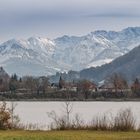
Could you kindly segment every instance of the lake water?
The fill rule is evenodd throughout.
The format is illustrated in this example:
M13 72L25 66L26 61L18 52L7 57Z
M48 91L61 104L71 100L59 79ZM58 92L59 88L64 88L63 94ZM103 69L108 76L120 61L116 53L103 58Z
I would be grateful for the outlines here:
M39 126L47 126L53 121L48 117L47 112L55 111L59 116L60 116L64 114L64 102L13 102L17 104L15 111L15 113L19 115L20 118L22 123L27 124L31 123L34 124L39 124ZM112 114L114 115L121 109L131 108L138 122L140 123L140 102L71 102L72 106L73 104L73 109L71 114L72 116L77 113L79 114L82 119L88 122L88 121L92 120L93 117L99 115L108 114ZM10 103L12 102L8 102L8 105L12 104Z

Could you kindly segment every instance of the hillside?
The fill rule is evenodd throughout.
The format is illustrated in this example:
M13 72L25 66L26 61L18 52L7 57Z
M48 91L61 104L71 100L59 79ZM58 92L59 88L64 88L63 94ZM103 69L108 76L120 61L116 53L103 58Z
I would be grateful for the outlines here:
M124 75L127 79L132 80L136 77L140 77L140 46L138 46L128 53L127 54L116 59L110 63L108 64L106 64L102 66L94 68L91 68L80 71L80 78L86 78L92 80L99 81L103 80L108 76L114 73L120 73Z
M58 73L55 75L50 77L50 81L52 81L54 82L59 80L60 75L62 75L65 80L69 81L83 79L87 79L93 81L99 82L105 79L109 76L114 73L118 73L123 74L129 81L134 80L134 78L139 77L140 77L140 61L139 63L140 57L140 46L139 46L135 48L128 53L124 55L117 58L111 62L107 64L105 64L101 66L84 69L78 72L74 71L70 71L66 74L67 73L60 74L62 73Z

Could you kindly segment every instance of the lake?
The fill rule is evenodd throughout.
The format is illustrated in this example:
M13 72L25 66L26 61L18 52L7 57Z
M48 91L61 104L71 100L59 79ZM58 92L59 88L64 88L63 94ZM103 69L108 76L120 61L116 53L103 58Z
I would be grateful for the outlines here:
M42 128L49 125L52 121L51 118L48 117L47 112L55 111L58 115L58 116L62 116L64 113L64 109L65 103L63 102L15 102L13 103L17 104L15 111L16 114L19 115L20 118L22 123L27 124L31 123L33 124L37 124L41 127L42 125ZM131 109L135 116L138 122L140 123L140 102L71 102L71 103L73 107L71 115L72 116L77 113L79 114L81 118L87 122L89 122L94 116L106 114L110 114L114 115L121 109L131 108ZM10 103L12 102L7 102L8 105L12 104Z

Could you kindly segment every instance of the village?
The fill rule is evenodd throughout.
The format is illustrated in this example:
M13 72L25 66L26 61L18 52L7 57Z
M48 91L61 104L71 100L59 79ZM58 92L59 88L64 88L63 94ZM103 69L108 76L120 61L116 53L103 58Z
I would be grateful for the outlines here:
M33 99L33 98L42 99L56 99L60 100L63 99L78 100L95 99L114 98L136 98L140 97L140 84L139 79L135 79L132 84L128 84L126 80L120 75L116 73L116 74L112 75L110 78L105 81L102 81L98 83L84 79L82 79L75 81L65 81L62 76L60 76L59 81L55 83L51 83L47 77L43 76L39 77L27 76L20 78L15 74L11 76L8 75L2 67L0 69L0 98L3 99L18 99L18 100L26 98Z

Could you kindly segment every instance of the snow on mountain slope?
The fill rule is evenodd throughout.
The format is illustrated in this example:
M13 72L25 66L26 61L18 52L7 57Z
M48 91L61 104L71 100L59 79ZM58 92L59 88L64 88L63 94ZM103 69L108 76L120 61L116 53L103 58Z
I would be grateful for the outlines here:
M93 34L89 34L89 35L77 38L78 37L67 37L65 36L61 38L55 40L56 45L58 46L54 53L53 58L57 61L63 61L68 64L72 66L73 70L80 70L88 66L86 65L90 63L93 62L91 61L98 57L99 54L106 50L112 50L111 54L113 54L114 58L119 56L121 55L116 55L114 52L114 50L119 50L119 48L111 42L104 37L102 36L96 36ZM105 56L109 58L107 59L113 59L108 56ZM62 49L59 49L60 48Z
M112 31L96 31L91 33L94 34L98 36L98 35L102 35L103 36L107 39L109 40L114 44L118 46L121 50L122 51L125 53L133 49L134 47L139 45L140 43L140 27L127 27L129 28L123 29L124 30L118 32Z
M140 44L140 27L130 27L118 32L114 31L107 31L101 30L92 32L84 36L79 37L75 36L65 36L57 38L53 40L47 39L49 38L32 37L26 40L19 40L13 39L6 42L0 45L0 65L4 67L10 74L15 72L20 75L49 75L54 74L59 71L80 70L88 67L97 66L110 62L116 58L123 55L131 50L136 46Z
M0 45L0 65L4 67L10 74L15 72L20 75L48 75L53 74L58 71L67 71L70 69L69 66L66 65L62 63L57 64L51 57L53 53L55 47L53 42L51 40L40 38L33 38L33 37L26 40L14 40L16 39L10 40Z
M98 66L110 62L116 58L123 55L127 53L131 50L136 46L140 45L140 27L129 27L125 29L122 29L124 30L118 32L114 31L108 31L100 30L92 32L89 34L81 37L77 37L73 36L72 37L66 36L64 36L55 40L56 45L59 46L57 51L56 49L55 51L54 58L56 61L63 61L68 64L72 66L73 70L80 70L86 67Z

